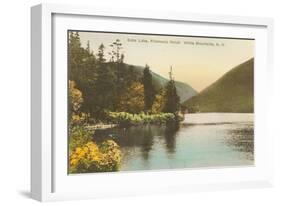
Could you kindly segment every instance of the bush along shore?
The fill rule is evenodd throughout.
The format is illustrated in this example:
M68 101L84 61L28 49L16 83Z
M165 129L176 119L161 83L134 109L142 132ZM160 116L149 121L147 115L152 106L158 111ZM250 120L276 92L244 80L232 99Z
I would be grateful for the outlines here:
M105 172L118 171L120 164L122 156L121 151L119 147L115 141L111 140L107 140L98 145L97 143L92 140L92 136L93 132L87 129L86 125L73 125L69 131L69 174L78 173L101 172Z
M178 114L168 113L148 114L143 113L137 114L133 114L125 112L110 112L108 113L109 121L112 122L112 123L121 127L125 127L138 125L155 124L165 124L173 122L178 122L183 120L182 116Z

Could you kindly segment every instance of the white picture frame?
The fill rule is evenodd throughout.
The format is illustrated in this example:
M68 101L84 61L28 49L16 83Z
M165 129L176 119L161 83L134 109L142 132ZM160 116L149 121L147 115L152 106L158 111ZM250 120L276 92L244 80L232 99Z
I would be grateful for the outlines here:
M146 11L120 10L53 4L41 4L31 8L31 48L32 52L31 67L31 107L32 111L31 120L31 197L37 200L46 201L106 197L141 194L200 191L206 191L220 189L232 189L258 187L268 187L273 185L273 135L268 131L267 121L269 116L270 96L263 88L271 86L270 82L272 78L273 64L273 20L268 18L208 15L168 12L163 13ZM256 166L244 168L197 169L152 171L108 174L78 175L69 179L66 171L60 166L65 164L60 156L66 157L65 150L58 154L58 148L65 143L58 141L59 126L66 117L64 112L60 109L63 103L58 103L58 99L66 88L66 84L61 84L57 81L63 82L66 78L64 70L56 70L57 66L64 63L57 60L57 54L59 53L65 56L66 50L64 41L64 46L58 43L60 28L64 31L71 25L77 26L73 29L82 29L87 27L87 21L91 22L94 18L105 18L108 22L107 27L114 26L109 21L122 20L129 30L135 20L141 23L152 22L160 22L164 24L170 24L177 23L179 28L189 24L216 25L229 28L229 32L225 31L217 35L231 36L237 29L236 36L256 35L260 46L257 50L255 64L259 70L255 74L255 133L266 138L257 138L255 148L258 152ZM253 28L251 32L247 31L243 32L243 28ZM99 187L94 188L90 182L94 181ZM264 94L268 98L261 98ZM126 30L125 25L121 31ZM210 31L210 35L216 35Z

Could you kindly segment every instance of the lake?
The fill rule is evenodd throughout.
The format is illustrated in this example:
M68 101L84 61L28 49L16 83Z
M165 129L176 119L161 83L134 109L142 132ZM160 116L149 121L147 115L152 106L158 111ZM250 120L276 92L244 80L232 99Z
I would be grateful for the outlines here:
M236 113L197 113L195 114L189 114L185 115L185 120L179 124L159 125L134 126L127 128L113 128L102 130L97 130L94 134L93 141L100 142L106 139L112 139L117 142L121 149L122 155L121 171L148 170L170 169L183 168L217 167L224 166L245 166L254 164L254 114Z

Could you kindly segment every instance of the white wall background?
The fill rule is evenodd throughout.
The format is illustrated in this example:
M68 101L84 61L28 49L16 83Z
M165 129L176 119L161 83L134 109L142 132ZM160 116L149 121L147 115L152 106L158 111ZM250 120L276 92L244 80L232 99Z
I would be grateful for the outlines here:
M29 198L30 164L30 57L30 6L47 1L27 0L7 0L1 2L0 11L1 18L0 45L0 126L1 130L0 135L0 205L36 205L39 203ZM281 11L280 1L268 0L214 0L210 1L196 0L191 1L185 0L171 0L167 1L161 0L141 0L137 1L129 0L53 0L47 2L80 4L96 6L105 6L117 9L122 7L129 8L136 8L144 10L174 11L213 14L221 14L249 16L259 16L272 17L275 21L274 41L275 76L274 107L275 115L271 118L274 125L275 141L275 166L276 187L269 189L258 189L231 191L224 191L170 195L160 195L137 197L132 197L109 199L90 200L79 202L69 202L47 203L48 204L71 205L83 204L92 205L202 205L214 205L218 206L223 205L231 206L246 205L281 205L281 186L280 182L281 178L281 144L280 119L281 111L280 107L281 103L281 75L279 58L281 58Z

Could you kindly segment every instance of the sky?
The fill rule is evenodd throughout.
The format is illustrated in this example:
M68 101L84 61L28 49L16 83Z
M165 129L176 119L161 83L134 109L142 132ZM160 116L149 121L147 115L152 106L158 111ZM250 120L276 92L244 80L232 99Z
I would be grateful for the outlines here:
M254 40L244 39L210 38L205 37L177 36L137 34L112 33L94 32L83 32L79 32L82 46L86 48L88 40L89 41L91 50L95 53L97 53L98 47L102 42L105 46L106 55L111 49L110 45L117 39L121 41L125 57L124 62L130 64L141 66L149 65L152 71L168 79L170 67L172 66L175 80L187 83L199 92L214 82L234 67L246 61L254 56Z

